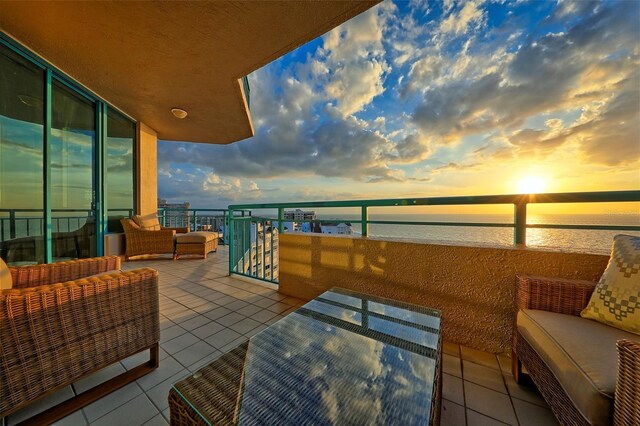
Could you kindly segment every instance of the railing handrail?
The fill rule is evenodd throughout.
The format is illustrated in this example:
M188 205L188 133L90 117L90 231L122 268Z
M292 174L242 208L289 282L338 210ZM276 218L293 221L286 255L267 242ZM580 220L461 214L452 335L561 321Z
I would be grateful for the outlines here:
M305 223L317 223L321 222L340 223L345 222L361 224L361 236L368 236L368 224L485 227L514 229L514 245L526 245L526 230L530 228L549 229L617 230L640 231L640 226L632 225L541 224L527 224L527 204L629 202L640 202L640 190L621 191L578 192L527 194L482 195L438 197L328 201L286 202L229 205L229 272L273 282L277 282L272 269L270 278L266 280L264 271L262 277L252 273L253 246L251 242L253 231L249 227L249 273L245 272L246 241L247 235L244 225L238 229L241 245L238 259L236 259L235 236L234 223L277 221L279 234L284 231L284 223L290 222ZM495 222L465 222L398 220L379 220L369 219L369 208L376 207L479 205L500 205L509 204L513 205L513 223ZM360 208L360 219L285 219L285 209L308 208L346 208L344 207ZM237 217L235 211L265 210L266 209L277 209L277 217L247 216ZM272 249L270 266L275 267ZM256 226L255 233L256 242L258 239L258 230ZM242 265L243 271L239 273L237 265ZM274 231L272 226L270 235L272 240ZM259 253L256 246L256 258ZM266 239L266 229L263 235Z
M306 208L345 207L373 207L449 205L508 204L531 203L578 203L601 202L640 202L640 190L627 190L622 191L575 192L555 193L525 194L483 195L438 197L383 199L350 200L336 201L283 202L275 203L243 204L229 205L228 210L247 210L281 208Z

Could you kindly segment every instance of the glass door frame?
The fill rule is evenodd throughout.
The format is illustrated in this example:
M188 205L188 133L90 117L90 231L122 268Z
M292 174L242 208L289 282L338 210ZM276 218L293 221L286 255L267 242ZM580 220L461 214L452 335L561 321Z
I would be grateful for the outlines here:
M107 114L110 107L130 120L135 126L138 122L128 115L114 107L104 100L26 48L4 33L0 31L0 46L4 46L25 58L44 71L44 107L43 166L43 227L44 249L44 263L51 263L53 259L52 234L51 162L52 154L52 90L53 82L60 83L79 95L95 103L95 119L96 133L94 151L94 157L93 184L95 193L94 200L94 212L96 220L96 255L101 257L104 253L104 236L107 232L108 218L106 168L105 164L107 151ZM134 212L136 207L137 166L135 167L138 139L134 133L133 167L134 185Z

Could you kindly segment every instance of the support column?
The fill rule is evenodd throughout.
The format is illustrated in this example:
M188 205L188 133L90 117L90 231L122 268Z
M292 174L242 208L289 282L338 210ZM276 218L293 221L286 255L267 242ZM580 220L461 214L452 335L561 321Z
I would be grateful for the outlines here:
M140 121L137 125L137 146L136 159L137 177L136 188L137 192L136 199L136 209L137 213L142 215L153 214L157 212L157 192L158 187L157 180L157 133L152 129Z

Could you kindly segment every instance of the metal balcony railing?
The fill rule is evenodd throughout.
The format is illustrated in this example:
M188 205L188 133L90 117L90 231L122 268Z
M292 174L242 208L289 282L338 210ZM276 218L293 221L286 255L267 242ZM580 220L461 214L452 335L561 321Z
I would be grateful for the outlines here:
M229 211L226 209L203 209L161 208L158 211L158 217L161 224L168 227L185 227L192 231L204 231L219 232L222 244L226 244L228 240L228 223ZM240 217L250 216L251 211L236 210L234 214Z
M544 204L640 202L640 190L619 191L497 195L414 198L337 201L249 204L229 205L229 222L227 239L229 246L229 273L245 276L274 283L278 283L278 235L284 231L285 217L285 209L318 208L343 208L348 207L360 209L360 219L338 219L296 220L296 222L329 222L336 223L349 222L361 224L362 236L368 236L368 224L399 225L502 228L513 228L513 240L515 245L526 245L527 228L550 229L599 230L616 231L640 231L640 226L633 225L535 224L527 224L527 205L532 204ZM369 220L369 207L432 206L461 206L463 205L513 205L513 222L509 223L384 220ZM234 212L239 210L246 211L266 209L277 210L277 218L250 216L237 217Z

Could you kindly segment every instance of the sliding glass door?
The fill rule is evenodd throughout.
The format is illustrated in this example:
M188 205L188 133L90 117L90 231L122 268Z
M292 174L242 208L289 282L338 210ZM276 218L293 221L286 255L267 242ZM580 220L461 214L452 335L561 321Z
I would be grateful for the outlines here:
M50 165L50 176L52 247L52 255L53 261L77 258L95 257L97 253L97 213L96 192L94 187L96 135L96 104L71 90L62 83L55 80L52 83L51 110Z
M0 257L13 264L36 263L45 261L43 197L43 147L44 125L44 71L16 53L8 50L0 50Z
M105 232L120 232L118 218L134 214L135 196L135 123L52 67L0 33L0 257L11 265L30 264L99 256L103 253L103 237Z

